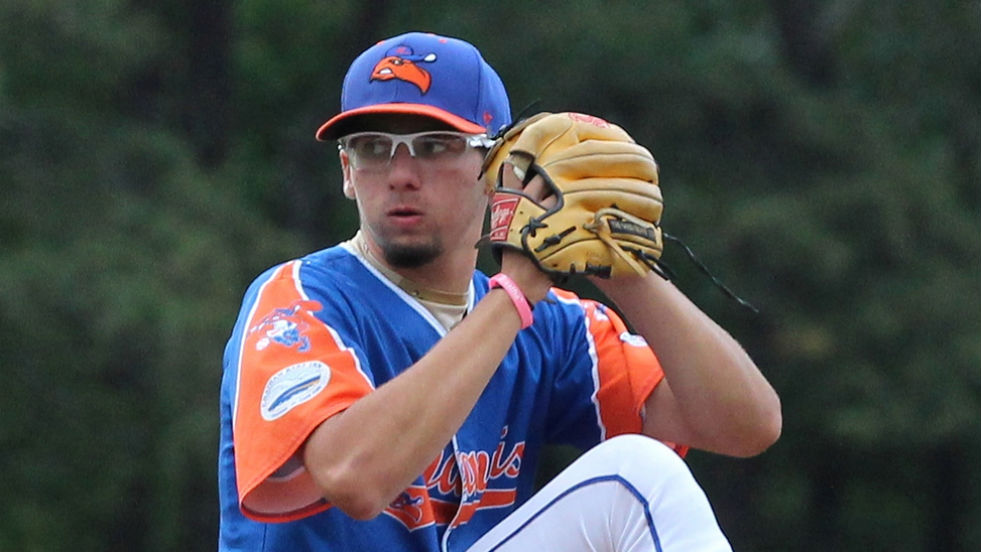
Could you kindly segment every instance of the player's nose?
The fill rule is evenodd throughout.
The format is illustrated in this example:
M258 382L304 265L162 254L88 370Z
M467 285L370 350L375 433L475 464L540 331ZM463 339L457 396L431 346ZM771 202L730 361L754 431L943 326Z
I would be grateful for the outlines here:
M398 144L389 164L389 185L393 188L418 188L421 184L418 168L418 161L410 153L406 144Z

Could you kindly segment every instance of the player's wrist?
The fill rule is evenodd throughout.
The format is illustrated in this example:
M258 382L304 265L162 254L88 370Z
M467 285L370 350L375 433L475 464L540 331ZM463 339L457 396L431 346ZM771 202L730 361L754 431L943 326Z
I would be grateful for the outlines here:
M552 284L548 276L537 267L533 260L524 254L509 248L505 248L502 252L501 273L507 274L520 288L532 307L545 298Z
M490 278L489 283L489 289L500 289L505 292L517 312L521 323L521 329L524 329L532 325L534 319L532 311L533 304L524 293L519 285L509 276L502 272Z

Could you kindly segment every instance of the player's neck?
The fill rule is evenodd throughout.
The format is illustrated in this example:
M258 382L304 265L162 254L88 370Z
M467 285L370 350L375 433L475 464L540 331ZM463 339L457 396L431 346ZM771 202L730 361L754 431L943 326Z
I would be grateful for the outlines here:
M432 261L418 267L396 267L386 262L383 255L375 252L360 231L351 241L363 257L390 280L411 295L439 303L450 304L465 304L476 262L476 251L460 251L454 256L448 251Z

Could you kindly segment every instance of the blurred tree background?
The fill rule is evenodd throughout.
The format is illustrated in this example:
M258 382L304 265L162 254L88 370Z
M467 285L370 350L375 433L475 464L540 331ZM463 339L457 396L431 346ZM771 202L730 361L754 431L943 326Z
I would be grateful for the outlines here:
M313 140L315 128L338 109L341 79L352 57L376 40L412 29L458 36L477 44L507 82L515 112L537 100L537 110L577 110L599 115L624 126L658 158L666 201L665 227L688 242L728 284L762 310L748 315L716 291L674 248L665 252L682 288L744 343L783 397L785 428L781 441L761 457L742 461L694 451L688 458L737 550L972 551L981 549L981 98L981 12L978 1L597 1L397 2L233 0L6 0L0 6L0 360L5 383L0 404L0 551L214 550L216 539L217 396L222 350L247 283L265 267L348 237L357 221L353 205L343 199L334 148Z

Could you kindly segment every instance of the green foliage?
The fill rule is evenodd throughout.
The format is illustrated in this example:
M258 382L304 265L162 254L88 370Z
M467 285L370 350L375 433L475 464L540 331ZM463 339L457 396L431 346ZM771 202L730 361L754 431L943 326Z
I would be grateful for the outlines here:
M0 129L0 140L11 146L3 164L5 221L18 229L9 241L5 233L0 266L0 333L3 337L3 363L10 378L2 441L12 453L3 457L3 472L12 479L9 489L38 511L26 518L35 527L14 526L3 531L2 548L59 550L63 541L81 549L106 549L105 536L124 537L140 549L176 550L199 538L181 519L190 504L200 503L191 492L213 492L220 344L226 338L244 286L252 273L301 250L296 238L273 229L235 195L233 187L189 164L189 153L165 133L116 122L112 128L86 126L78 130L40 116ZM31 510L16 501L5 504L13 520ZM44 151L60 152L56 163L36 163ZM214 520L213 508L191 507L202 520ZM214 530L199 522L197 530Z
M981 95L979 3L615 2L374 3L248 0L230 3L16 0L0 5L0 362L7 379L2 403L0 479L7 494L0 515L0 550L210 550L216 535L217 392L222 349L248 280L271 264L347 237L358 219L341 192L333 146L313 141L314 130L339 107L340 80L352 56L376 39L415 28L464 37L478 45L506 82L516 111L540 98L537 109L588 111L622 124L653 151L660 164L668 231L683 238L724 281L762 310L750 317L718 293L675 248L665 252L681 287L743 342L781 394L786 422L781 442L759 458L738 461L695 452L688 457L737 550L975 550L980 543L981 483L978 479L981 392L981 137L977 99ZM556 451L545 474L569 459L569 451Z

